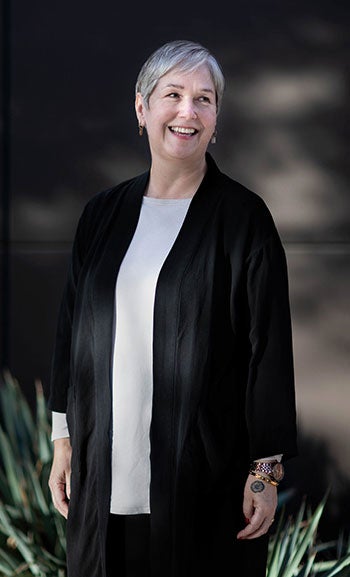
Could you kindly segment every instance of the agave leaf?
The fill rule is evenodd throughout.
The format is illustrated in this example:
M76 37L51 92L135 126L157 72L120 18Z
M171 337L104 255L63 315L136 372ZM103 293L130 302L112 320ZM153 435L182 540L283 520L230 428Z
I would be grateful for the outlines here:
M285 542L285 546L283 550L283 555L281 559L280 566L280 570L278 575L282 577L284 574L283 572L295 554L295 552L298 547L301 537L303 533L302 530L303 518L305 510L305 506L306 502L304 497L298 511L297 516L294 522L294 529L293 529L289 540Z
M30 547L28 546L26 536L12 525L8 517L4 508L0 506L0 521L3 527L4 532L10 537L14 539L16 543L16 547L23 557L28 564L29 568L33 575L40 577L43 577L39 567L35 562L33 554Z
M339 533L339 535L337 543L337 556L338 558L341 557L344 546L344 534L342 530Z
M51 468L51 463L42 464L41 462L38 462L36 468L36 472L40 482L42 492L44 496L46 502L49 506L51 504L52 500L51 494L49 486L49 479ZM57 515L57 511L55 509L56 513Z
M278 522L276 530L274 534L270 540L267 565L268 569L267 573L267 577L276 577L279 564L281 544L281 537L285 514L285 507L282 507L282 510L279 516Z
M317 553L315 551L311 553L310 554L305 564L302 568L300 572L296 574L296 577L309 577L311 570L313 570L314 566L314 561Z
M49 514L49 508L47 503L44 497L41 486L33 466L29 461L24 464L24 469L27 475L27 479L31 485L32 500L31 506L39 509L44 516Z
M5 387L1 387L0 389L2 412L2 425L6 431L8 436L12 441L13 444L15 444L16 436L15 426L16 420L16 415L12 413L15 406L15 401L8 395Z
M318 573L322 574L322 577L326 576L325 575L325 571L329 571L329 570L333 569L337 561L335 560L330 560L326 561L325 560L321 561L318 561L314 563L314 571L316 571L316 575L318 575Z
M66 539L65 526L66 522L65 518L58 513L54 509L53 517L57 533L57 541L55 550L55 554L61 558L62 556L65 557L66 549Z
M291 538L290 545L290 553L293 553L296 547L298 540L300 540L301 530L303 522L303 519L305 511L306 502L306 498L305 497L302 501L295 520L295 527Z
M51 442L49 438L50 432L50 425L48 419L47 410L44 396L43 389L41 382L37 380L35 384L36 388L37 416L37 424L38 446L38 455L41 462L45 464L51 461L52 457L52 453Z
M337 550L337 559L341 556L343 548L343 544L339 545L338 541L334 540L332 541L331 541L320 543L315 544L315 548L317 552L321 552L327 550L333 549Z
M338 560L330 571L323 576L326 577L333 577L336 575L339 577L341 571L345 568L350 566L350 554L349 554L344 557ZM349 575L349 569L347 569L347 573L344 573L344 577L346 574Z
M31 577L32 574L28 568L28 564L24 562L17 567L16 571L13 575L13 577L20 575L20 577Z
M19 473L17 463L12 451L12 449L7 437L4 432L0 425L0 452L2 456L3 461L6 475L8 482L8 486L10 490L12 500L16 505L21 506L23 505L22 500L22 494L19 479Z
M342 570L341 569L339 573L337 573L337 577L349 577L349 569L347 565L346 568L345 566Z
M0 502L0 507L3 506L4 506L5 509L8 515L12 520L16 520L23 519L23 514L20 508L10 505L4 505Z
M50 425L41 383L36 382L37 408L35 421L18 384L7 372L0 383L0 413L8 416L0 421L4 428L0 432L0 497L3 501L0 505L0 562L6 570L11 569L10 575L53 577L64 577L66 564L65 559L66 544L65 531L65 521L53 507L48 485L52 456L52 445L50 437ZM16 549L7 551L6 539L10 536L14 541ZM5 570L0 569L0 575L6 575Z
M293 517L289 516L282 530L282 525L277 538L277 534L275 538L279 540L275 551L273 560L271 560L271 572L268 573L268 577L278 577L281 572L281 566L284 561L290 537L290 531Z
M290 537L292 526L292 517L290 516L288 524L287 524L281 541L280 556L279 565L278 569L277 576L283 575L284 568L288 562L288 552L290 549Z
M13 557L3 549L0 549L0 567L4 566L5 565L10 571L11 569L11 574L17 568L18 564L18 560Z
M10 576L10 577L14 575L14 569L12 568L10 568L1 561L1 558L0 560L0 574L5 577L6 576Z
M35 426L32 414L29 405L24 396L17 381L12 377L8 371L4 371L5 383L5 401L7 404L6 408L7 408L6 414L11 414L13 418L13 422L17 428L19 440L22 441L22 439L29 441L29 447L31 441L35 436ZM11 437L14 444L18 441L15 437Z
M281 540L279 537L279 533L276 537L273 547L273 551L269 559L268 558L267 569L267 577L277 577L279 565L280 553Z
M11 494L11 493L8 486L8 482L2 470L0 468L0 497L4 502L8 502L12 499ZM1 442L0 444L0 453L1 451Z
M279 577L293 577L307 549L314 539L315 534L317 530L318 524L324 508L326 500L328 494L327 493L316 509L309 521L309 526L304 529L302 533L302 537L299 545L294 554L291 552L291 558L288 565L283 573L280 574Z
M44 549L43 548L41 552L43 557L43 558L47 559L50 563L51 561L51 566L56 567L56 566L61 567L65 567L65 561L57 557L46 550Z

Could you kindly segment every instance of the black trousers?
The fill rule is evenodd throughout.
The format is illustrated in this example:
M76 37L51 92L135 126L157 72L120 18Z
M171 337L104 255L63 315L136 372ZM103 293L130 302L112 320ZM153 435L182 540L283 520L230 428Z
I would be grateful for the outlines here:
M134 515L120 515L110 514L108 525L106 549L106 555L107 577L150 577L149 547L150 527L150 515L146 514Z
M208 526L203 520L203 528L198 546L201 551L197 558L195 565L190 567L189 574L195 577L227 576L227 566L231 567L229 575L236 577L265 577L268 539L267 535L253 541L244 541L236 542L234 536L223 535L216 531L208 530ZM110 514L108 525L106 549L106 555L107 577L150 577L149 545L150 541L150 515L118 515ZM209 554L215 538L215 534L221 542L228 539L232 540L234 545L231 549L232 557L225 559L219 556L215 559ZM217 551L221 547L215 547Z

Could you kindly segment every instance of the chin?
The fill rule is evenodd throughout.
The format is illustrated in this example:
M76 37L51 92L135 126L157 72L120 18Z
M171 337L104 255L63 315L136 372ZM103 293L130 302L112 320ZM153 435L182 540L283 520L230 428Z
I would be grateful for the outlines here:
M194 160L200 158L205 155L205 151L197 150L199 149L191 150L186 150L182 148L178 148L180 149L169 151L168 156L174 159L183 160L189 159L188 160L192 159Z

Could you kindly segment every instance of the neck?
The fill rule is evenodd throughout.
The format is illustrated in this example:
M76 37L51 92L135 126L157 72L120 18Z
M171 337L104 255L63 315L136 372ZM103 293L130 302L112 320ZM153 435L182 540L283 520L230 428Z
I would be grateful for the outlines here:
M182 161L179 167L179 162L166 164L164 163L160 164L153 161L151 166L149 184L146 192L146 196L157 198L188 198L193 196L198 188L206 172L206 162L204 157L197 163Z

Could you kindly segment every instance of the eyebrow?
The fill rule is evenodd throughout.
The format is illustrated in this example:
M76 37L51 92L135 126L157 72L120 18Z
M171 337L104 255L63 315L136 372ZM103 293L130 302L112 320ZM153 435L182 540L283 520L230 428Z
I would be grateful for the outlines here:
M182 85L172 83L168 83L164 88L164 89L168 88L172 88L182 89L186 88ZM200 92L206 92L214 94L214 92L212 89L204 87L200 89Z

